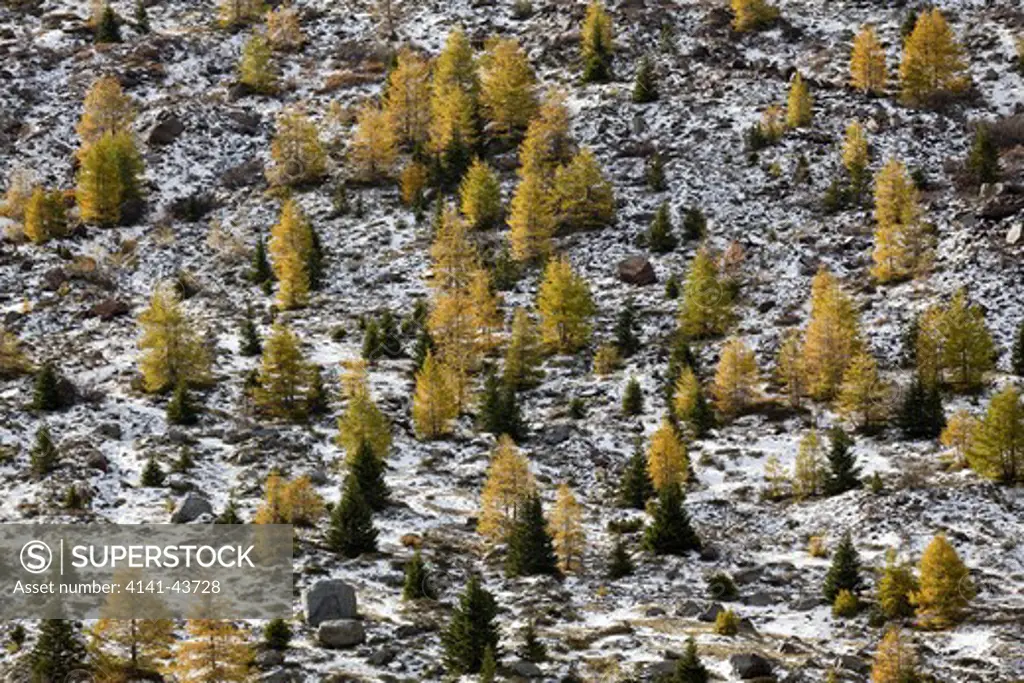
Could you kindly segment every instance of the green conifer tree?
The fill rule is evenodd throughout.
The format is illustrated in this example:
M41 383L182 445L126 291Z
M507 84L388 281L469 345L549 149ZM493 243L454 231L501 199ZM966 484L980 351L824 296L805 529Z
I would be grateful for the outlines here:
M150 34L151 28L144 0L137 0L136 2L134 18L137 31L143 35Z
M193 403L188 386L186 381L179 381L175 388L174 392L170 401L167 406L166 416L169 423L177 425L194 425L198 420L198 407Z
M829 470L826 475L824 488L827 495L837 495L861 487L860 470L856 463L856 457L852 452L853 440L841 427L833 427L829 433L831 446L827 456L828 458Z
M372 510L363 496L358 480L355 475L350 473L346 478L342 498L332 511L327 539L328 547L350 559L367 552L375 552L377 548L376 540L378 533L373 524Z
M37 478L41 478L55 469L59 463L59 453L54 443L48 426L44 425L36 432L35 442L30 455L30 463L32 474Z
M621 482L619 494L619 506L641 510L645 509L648 500L654 496L655 492L653 483L647 465L647 456L638 442L633 454L627 464Z
M508 540L508 548L505 564L506 573L510 576L526 576L543 574L552 575L559 574L551 536L548 530L539 495L535 493L527 496L526 500L516 508L516 516Z
M494 598L481 584L480 578L474 574L470 579L448 626L441 636L444 653L443 657L445 666L449 674L456 676L479 673L485 657L485 651L489 649L493 652L498 652L499 633L495 621L498 610Z
M675 670L669 683L707 683L710 677L708 670L700 660L695 640L692 636L687 639L686 649L682 658L677 661Z
M945 427L945 418L940 390L937 384L926 384L918 374L913 380L900 405L897 423L906 439L937 439Z
M264 644L269 650L278 651L283 651L288 649L293 635L291 628L285 620L280 618L272 619L264 628L263 635Z
M632 356L639 350L641 345L638 333L639 327L635 305L632 300L627 300L617 317L613 331L615 336L615 345L621 358L628 358Z
M547 660L547 649L537 635L535 621L531 619L527 624L524 634L524 641L522 650L520 654L524 660L535 663L539 663Z
M976 128L973 142L967 160L966 169L971 180L976 185L996 183L1000 180L999 159L999 149L992 137L990 130L987 125L981 124Z
M262 284L273 280L273 271L268 259L266 245L264 237L260 235L257 240L256 246L253 253L250 274L250 280L256 284Z
M678 241L674 234L672 225L671 212L668 201L664 201L660 206L649 229L647 239L649 248L656 253L667 253L673 251L678 246Z
M707 220L702 210L698 207L694 206L687 209L685 213L682 226L684 238L690 241L700 240L705 238L707 233Z
M350 462L350 472L358 482L360 491L365 501L372 511L380 511L387 507L389 501L390 493L384 477L385 464L382 458L377 457L370 443L364 440L360 444Z
M484 655L480 670L480 683L494 683L497 673L497 664L493 647L489 646L485 648Z
M635 566L629 553L626 545L621 535L617 535L616 540L609 557L608 576L612 581L632 574L635 570Z
M242 323L241 330L241 334L240 353L244 356L259 356L262 352L262 342L252 316L252 312L251 307L247 309L246 316Z
M638 103L647 103L655 101L659 99L659 95L653 62L646 55L641 58L636 74L632 96L633 102Z
M623 394L622 403L622 410L625 415L630 416L636 416L643 413L644 405L643 393L639 382L635 377L631 377L627 384Z
M678 482L673 482L662 487L654 513L654 519L644 532L644 548L658 555L681 555L690 550L700 550L701 541L691 526L688 514L683 505L684 497L682 488Z
M845 590L856 596L861 584L859 556L852 540L850 533L845 532L835 551L831 565L825 577L823 588L823 595L829 603L833 603L841 591Z
M59 379L52 363L47 361L38 370L35 378L32 408L36 410L47 411L52 411L63 407L59 390Z
M1011 372L1020 377L1024 377L1024 321L1023 319L1018 329L1011 356Z
M501 381L495 373L489 372L485 380L483 391L481 395L478 419L481 430L488 433L498 436L506 434L516 441L521 440L525 433L525 427L521 414L515 389Z
M65 681L71 672L86 669L86 648L80 633L80 628L75 621L63 619L47 619L42 622L39 636L35 646L30 654L31 674L32 683L52 683L56 681Z
M422 557L420 550L417 548L413 556L405 565L405 576L402 599L407 600L429 599L433 600L437 598L436 592L431 584L425 562Z
M243 521L238 514L236 504L233 496L228 498L229 499L224 511L215 519L215 524L241 524Z
M97 43L117 43L121 42L119 19L110 4L106 4L102 12L100 20L96 26L95 33L95 39Z
M148 460L141 474L140 481L141 486L146 487L159 487L164 484L165 474L158 463L155 458L151 456Z

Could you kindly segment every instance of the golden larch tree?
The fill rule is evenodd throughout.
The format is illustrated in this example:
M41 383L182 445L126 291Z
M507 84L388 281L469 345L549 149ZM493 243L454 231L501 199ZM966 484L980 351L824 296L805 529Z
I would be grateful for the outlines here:
M905 683L918 680L917 661L917 655L912 645L906 643L901 633L899 626L893 625L888 628L875 654L871 669L871 683Z
M970 601L976 593L968 568L964 565L953 546L941 535L937 535L929 544L922 555L919 567L920 590L911 594L911 602L915 605L918 622L922 627L932 629L945 629L957 623L962 619Z
M589 149L584 148L575 155L570 163L557 169L553 184L553 198L557 223L568 230L583 230L600 228L611 224L615 217L615 200L612 185L604 176L596 157Z
M820 494L824 486L826 474L826 462L824 446L818 432L812 428L800 441L794 465L793 480L793 490L797 498L802 499Z
M138 322L143 331L139 346L143 353L139 363L145 389L149 392L161 392L175 387L182 383L193 385L205 384L209 379L210 359L206 348L183 309L177 293L172 285L159 285L151 296L149 307L139 316Z
M467 222L475 229L486 229L497 226L502 216L501 186L495 172L483 161L477 158L471 165L461 183L459 191L460 209Z
M482 348L480 341L477 314L472 308L473 301L467 288L442 292L437 295L427 320L427 327L434 344L435 357L449 370L449 390L453 392L459 412L467 404L470 376L479 366Z
M774 372L774 380L783 390L791 406L799 407L803 397L807 394L806 377L801 351L803 343L802 334L799 330L790 330L785 334L779 349Z
M886 418L890 400L890 387L880 378L875 359L868 353L861 350L854 357L845 371L837 400L837 407L840 414L856 423L858 427L865 429L872 427Z
M452 369L434 357L433 353L428 351L422 367L416 376L415 391L413 400L412 413L415 431L418 438L426 440L436 439L451 432L453 420L458 416L459 404L457 393L459 380Z
M297 50L305 43L305 37L301 28L299 10L293 5L283 5L266 12L266 32L268 40L275 50L287 52Z
M549 520L549 531L552 537L559 568L563 572L574 572L581 569L586 539L582 524L583 509L568 484L562 483L558 488L555 505Z
M493 38L487 44L485 53L480 61L480 100L485 115L500 133L507 135L524 130L537 112L538 104L535 88L536 78L525 52L514 38L505 39Z
M310 278L308 266L310 253L313 245L312 230L296 199L288 199L283 204L279 221L271 228L271 238L268 246L272 259L272 265L278 284L278 304L285 309L304 307L309 302Z
M839 390L844 374L852 359L862 347L859 318L852 301L842 289L838 280L822 267L812 281L810 318L804 337L802 359L808 393L815 398L821 400L833 398Z
M494 292L490 272L484 268L479 268L474 273L467 291L474 329L476 333L477 343L481 352L488 353L494 350L499 342L497 335L501 332L504 325L504 319L500 309L501 299L499 295Z
M106 133L116 133L130 132L135 118L135 109L131 98L124 93L119 80L113 76L102 76L92 83L84 99L83 114L76 127L76 131L81 139L83 149L87 146L97 141Z
M945 447L952 450L954 458L954 465L959 467L967 464L969 454L973 448L974 440L981 422L965 409L960 409L950 417L940 436L940 443Z
M941 360L946 379L956 391L965 392L977 391L982 387L984 374L995 367L995 347L986 325L983 310L969 301L965 289L960 289L953 297L938 323L938 327L941 338Z
M611 76L611 65L614 49L612 20L603 4L600 0L590 0L581 30L582 55L583 59L583 78L585 82L603 82L609 80Z
M904 44L903 54L899 69L902 102L910 106L922 106L930 104L936 96L948 93L955 94L966 90L970 84L966 55L942 13L937 8L920 12L913 31Z
M242 683L251 677L248 670L252 655L241 631L231 621L214 619L190 619L186 627L187 637L178 643L174 651L174 671L178 679L184 683Z
M666 417L652 435L647 455L648 471L655 488L659 491L668 485L675 484L683 485L688 481L689 473L689 464L686 448L675 428Z
M411 50L406 49L399 52L395 68L389 74L384 97L384 109L388 118L389 126L399 142L414 151L423 149L427 141L429 132L431 87L429 62Z
M525 308L517 308L513 316L509 341L505 352L503 379L506 385L518 388L527 388L536 385L544 374L541 369L542 355L541 340L537 325Z
M443 211L440 224L437 229L430 251L432 262L432 269L429 285L439 292L449 292L467 289L475 272L479 267L479 255L476 247L470 239L468 223L448 204Z
M574 145L569 128L570 122L568 110L565 103L566 95L562 90L551 90L547 94L536 117L531 121L519 150L520 167L518 171L520 178L535 175L545 181L551 180L558 166L569 161L573 153Z
M734 338L727 342L722 351L717 368L712 391L718 411L727 419L731 419L747 408L756 397L757 393L758 370L754 353L742 339Z
M560 257L550 261L545 269L544 276L537 295L537 307L541 317L540 331L543 342L558 353L574 353L589 342L591 330L590 320L596 310L586 279L575 272L567 258Z
M141 182L139 177L143 171L142 157L138 153L131 132L105 132L96 141L84 146L79 153L80 164L77 175L75 195L82 221L110 227L120 222L125 201L141 198Z
M871 25L864 25L854 38L850 61L850 82L852 87L864 93L884 94L888 77L885 51L878 38L875 28Z
M555 229L556 219L554 209L554 200L543 178L537 173L531 173L522 177L516 188L511 201L508 220L510 251L512 258L519 262L529 261L548 256L552 250L551 242Z
M281 112L276 118L275 133L271 143L271 157L273 164L266 171L268 181L274 185L293 186L316 182L323 177L327 170L327 156L316 124L300 107L289 107Z
M24 214L24 234L36 244L44 243L50 239L65 236L67 225L67 221L64 203L64 194L59 190L47 191L41 186L37 186L26 204Z
M690 265L684 286L679 316L679 329L687 338L697 340L723 334L733 319L732 294L720 276L718 262L704 246L697 251Z
M258 386L255 392L256 405L262 412L274 417L288 419L298 419L305 415L305 399L309 385L311 371L302 354L299 340L296 334L281 321L275 323L269 336L264 344L261 364L258 375Z
M973 432L967 452L967 461L973 469L984 476L1011 485L1024 481L1024 409L1018 389L1009 385L992 397L985 416Z
M527 459L508 435L501 435L491 458L486 478L481 494L481 506L477 528L478 532L493 542L500 542L506 539L515 520L517 508L524 499L536 491L536 485Z
M868 165L870 161L868 144L864 129L859 121L854 120L849 123L846 129L842 150L842 161L850 177L854 193L859 197L868 185L869 175Z
M271 43L263 33L254 33L244 44L238 66L239 82L258 93L272 93L277 90L278 82L278 75L273 60Z
M774 21L779 15L779 10L764 0L729 0L734 15L732 25L733 29L737 32L744 32L758 29Z
M809 87L798 70L791 83L787 99L786 123L789 128L800 128L807 127L811 124L813 116L813 103Z
M386 458L391 445L391 427L387 418L375 403L370 391L365 361L351 362L342 377L342 391L345 401L345 408L338 420L338 428L337 443L345 450L348 462L352 462L362 444L367 444L376 457L382 460Z
M373 102L365 102L359 110L349 153L352 164L357 177L364 182L376 183L392 175L398 152L398 143L386 111Z
M918 192L903 163L895 159L890 159L877 175L875 186L875 217L877 225L875 233L875 243L872 255L874 263L870 273L882 283L900 280L922 273L930 267L932 259L932 240L922 219Z
M449 33L444 47L434 63L431 102L431 121L429 133L430 150L441 155L455 142L471 149L476 144L476 113L479 94L479 81L476 62L471 44L460 28Z

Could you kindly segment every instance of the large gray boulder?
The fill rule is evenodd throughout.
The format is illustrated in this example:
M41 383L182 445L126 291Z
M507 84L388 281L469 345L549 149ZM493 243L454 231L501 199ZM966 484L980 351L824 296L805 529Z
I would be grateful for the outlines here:
M209 501L195 493L189 493L178 508L173 514L171 518L171 523L188 523L194 521L204 514L213 515L213 510Z
M335 579L317 581L307 593L305 599L306 622L315 627L328 620L339 620L352 619L357 616L357 607L355 591L353 587L341 580Z
M642 256L637 255L628 257L620 261L617 267L619 279L627 283L640 286L644 286L656 283L657 279L652 263Z
M764 657L755 653L748 653L746 654L736 654L731 656L729 660L732 668L738 677L742 680L748 680L763 677L767 677L772 675L772 665L771 661Z
M362 621L351 619L324 620L318 627L318 641L322 646L330 648L345 648L360 644L365 641L365 633Z

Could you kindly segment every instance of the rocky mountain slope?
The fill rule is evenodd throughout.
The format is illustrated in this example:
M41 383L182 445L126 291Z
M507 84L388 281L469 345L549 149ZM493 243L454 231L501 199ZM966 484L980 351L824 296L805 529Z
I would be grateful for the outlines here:
M856 439L864 476L880 474L885 488L796 503L761 501L764 461L773 454L790 467L806 428L831 426L838 418L823 405L801 417L746 416L689 446L695 476L686 505L707 549L683 558L641 558L635 576L614 582L604 577L613 521L637 516L610 506L635 438L656 430L664 410L661 389L678 302L664 297L664 280L683 276L697 244L654 256L636 244L661 202L706 212L711 246L741 245L743 283L734 333L746 339L767 374L786 328L806 323L811 276L825 264L854 295L871 349L890 378L906 385L901 335L916 312L964 287L982 307L1001 356L993 388L1009 381L1009 349L1024 313L1024 243L1018 235L1024 214L996 210L1024 180L1022 147L1003 153L1006 184L983 195L957 188L956 170L970 146L973 123L1024 113L1024 77L1015 65L1014 37L1024 34L1024 12L1014 0L937 1L969 52L975 97L942 113L906 109L889 98L865 98L847 88L849 43L862 23L875 24L895 65L906 7L887 2L783 0L781 24L767 32L736 36L723 3L698 0L625 0L608 4L616 25L615 81L602 85L579 84L578 35L584 3L541 0L524 20L503 0L406 1L392 41L383 40L370 2L303 0L297 3L308 42L300 52L280 58L286 89L276 97L239 94L234 70L246 34L217 30L213 4L185 0L148 6L153 32L140 37L126 24L123 44L94 46L81 4L49 0L0 5L0 179L23 167L48 186L72 187L82 96L98 74L116 74L139 109L135 127L146 162L147 216L132 227L86 228L42 247L10 240L0 243L0 324L18 335L31 359L53 359L83 397L71 409L45 417L64 454L64 466L42 482L27 476L28 449L43 417L23 409L32 392L31 377L0 382L0 445L12 456L0 462L0 522L69 520L58 499L71 482L86 482L93 497L85 519L164 523L188 491L200 494L220 513L232 495L244 519L252 518L270 469L310 475L326 501L338 501L342 472L334 437L339 408L301 427L256 420L239 409L245 374L259 361L238 354L241 313L251 304L267 332L271 299L245 279L248 249L276 222L279 202L264 191L274 117L287 104L301 101L319 123L332 160L329 181L296 196L321 236L327 259L326 285L305 309L282 313L335 388L342 361L360 356L359 317L388 308L405 316L427 293L429 221L418 222L393 187L350 189L366 212L339 216L331 208L334 186L345 179L350 117L329 115L380 91L387 47L407 44L436 55L450 29L461 25L476 42L494 34L514 36L525 46L542 84L566 88L576 142L593 149L615 187L618 210L614 227L557 240L596 294L596 340L609 340L617 312L631 299L640 313L643 349L612 376L594 377L588 354L548 360L544 384L521 397L531 437L523 444L548 503L558 482L569 481L585 507L586 569L565 579L508 579L472 527L493 438L475 433L471 416L461 418L455 438L424 444L411 433L411 360L380 360L369 372L373 394L394 425L394 447L386 476L397 504L376 516L381 553L345 561L312 542L296 556L296 613L306 590L326 576L354 585L367 636L364 645L334 651L319 646L314 628L303 624L283 664L265 657L259 676L268 681L440 680L439 633L470 571L480 570L502 609L503 644L514 651L527 620L534 617L552 657L537 670L509 655L517 673L554 681L573 672L583 680L648 680L695 635L707 665L724 680L739 680L730 656L756 653L770 658L779 681L820 681L837 665L843 680L863 680L881 632L866 617L836 620L818 597L828 561L807 555L808 537L853 532L865 565L880 567L887 547L915 560L936 532L947 534L980 589L968 621L949 631L913 633L926 670L942 681L1012 681L1024 678L1024 496L967 472L945 472L937 443L903 441L895 430ZM839 169L842 132L854 117L867 123L874 169L892 155L925 174L924 211L939 235L934 270L918 280L879 289L868 279L873 221L867 209L824 214L820 199ZM206 411L197 427L168 426L164 402L136 390L138 315L158 281L186 280L195 293L186 304L216 346L216 387L202 399ZM815 123L749 159L743 137L767 105L783 102L793 68L808 78L815 103ZM409 533L420 536L441 600L433 607L411 609L399 600ZM706 591L706 576L730 571L741 593L731 606L747 621L736 637L716 636L706 618L721 601ZM187 444L198 467L161 488L141 488L138 475L152 455L167 468ZM642 106L629 100L635 66L643 53L652 55L659 75L660 101ZM634 253L649 258L660 284L638 287L619 280L616 264ZM632 375L640 380L648 407L639 419L621 416L622 387ZM667 191L651 192L644 183L644 164L655 149L666 159ZM534 271L503 294L507 307L533 304L538 277ZM722 344L696 346L702 367L713 368ZM946 403L981 412L989 394ZM801 154L811 163L809 184L792 179ZM194 222L179 208L189 197L206 210ZM572 398L586 401L585 418L569 417ZM132 17L133 6L120 0L112 4L122 17ZM513 165L503 175L506 198L514 185Z

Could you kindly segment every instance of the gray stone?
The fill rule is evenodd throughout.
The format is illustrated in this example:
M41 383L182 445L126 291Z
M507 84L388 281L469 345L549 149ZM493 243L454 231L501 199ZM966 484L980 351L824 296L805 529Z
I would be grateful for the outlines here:
M178 508L173 514L171 518L171 523L187 523L195 520L204 514L213 515L213 510L209 501L195 493L189 493L184 499Z
M541 436L544 443L552 446L560 444L566 441L570 438L572 430L571 426L567 424L554 424L545 429Z
M285 669L279 669L265 674L259 678L260 683L295 683L297 679L295 673Z
M341 580L335 579L317 581L307 593L305 599L306 620L310 625L315 627L328 620L342 620L351 619L357 616L357 607L355 591L353 587Z
M259 669L267 670L282 665L285 659L284 654L276 650L263 650L256 655L254 659L254 663Z
M184 123L177 117L172 115L155 125L150 131L148 139L149 144L154 145L168 145L175 141L185 129Z
M352 619L332 619L320 623L317 634L320 644L329 648L345 648L360 644L365 641L365 633L362 621Z
M797 599L790 604L790 609L803 612L809 611L819 606L822 602L821 598L814 596L805 596Z
M837 667L845 670L864 675L870 672L870 664L863 659L854 655L844 654L839 657L836 661Z
M742 599L743 604L751 606L762 607L770 606L775 604L780 601L774 595L763 592L757 592L747 596Z
M654 269L649 260L640 255L634 255L626 258L620 261L617 267L619 279L626 283L640 286L644 286L656 283L657 279Z
M1010 246L1014 246L1021 242L1022 234L1024 231L1024 224L1020 223L1017 223L1011 226L1006 236L1006 243Z
M714 603L709 606L698 616L698 620L709 623L713 623L719 614L725 611L723 606L719 603Z
M747 653L743 654L737 654L730 656L729 661L733 670L741 680L748 680L772 675L772 665L771 661L764 657L755 653Z
M524 660L518 660L511 665L511 669L516 675L528 678L539 678L543 676L543 674L541 670L535 663Z

